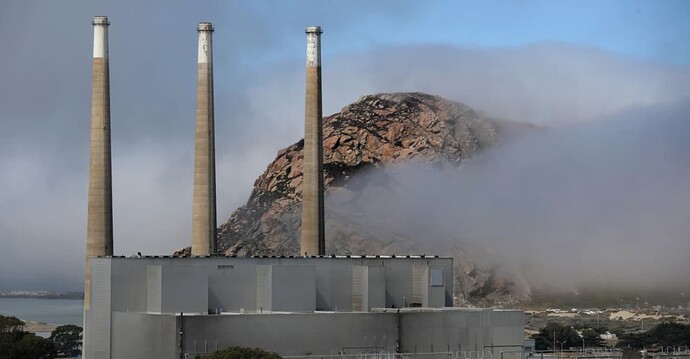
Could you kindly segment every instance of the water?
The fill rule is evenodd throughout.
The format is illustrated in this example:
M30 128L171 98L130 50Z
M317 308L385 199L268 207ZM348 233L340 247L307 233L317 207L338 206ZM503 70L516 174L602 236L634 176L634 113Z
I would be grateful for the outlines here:
M0 314L6 316L14 316L22 320L35 321L60 325L71 324L83 326L83 300L79 299L51 299L29 298L0 298Z

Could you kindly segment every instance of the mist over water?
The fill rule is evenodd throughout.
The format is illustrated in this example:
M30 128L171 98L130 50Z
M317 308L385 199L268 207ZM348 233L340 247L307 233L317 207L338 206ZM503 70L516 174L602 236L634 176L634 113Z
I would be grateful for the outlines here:
M528 135L502 144L459 170L426 165L403 165L364 174L358 183L389 181L392 194L372 197L368 203L357 202L356 209L333 200L339 211L366 212L365 218L384 222L418 240L419 248L443 251L457 246L468 252L474 261L488 268L497 265L531 289L553 288L575 291L583 287L595 287L612 292L624 290L673 292L679 294L690 289L690 153L690 102L684 100L669 104L635 108L589 122L537 129Z

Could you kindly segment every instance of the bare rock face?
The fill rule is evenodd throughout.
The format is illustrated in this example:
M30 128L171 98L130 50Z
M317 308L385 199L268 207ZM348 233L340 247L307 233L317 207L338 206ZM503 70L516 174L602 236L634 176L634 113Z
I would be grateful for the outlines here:
M494 269L479 268L457 244L451 246L430 241L428 245L415 234L401 232L382 221L373 220L355 209L362 203L374 201L385 201L387 196L392 196L385 176L377 176L376 183L365 183L369 177L360 175L372 171L382 171L401 163L418 163L456 168L497 144L502 136L509 136L521 130L521 126L485 118L466 105L423 93L395 93L364 96L335 114L324 118L324 178L326 189L326 252L337 254L436 254L455 257L456 271L456 294L462 304L481 302L488 298L494 303L516 300L515 288ZM300 226L303 140L279 151L275 159L257 179L250 197L246 204L235 211L218 230L218 248L220 252L238 255L298 255ZM186 255L184 249L176 255Z

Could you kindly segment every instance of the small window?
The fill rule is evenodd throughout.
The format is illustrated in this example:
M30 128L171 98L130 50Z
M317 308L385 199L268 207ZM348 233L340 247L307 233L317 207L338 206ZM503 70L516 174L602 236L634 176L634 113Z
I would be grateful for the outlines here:
M430 272L430 277L431 286L434 287L443 287L444 285L444 273L442 269L434 269L432 268Z

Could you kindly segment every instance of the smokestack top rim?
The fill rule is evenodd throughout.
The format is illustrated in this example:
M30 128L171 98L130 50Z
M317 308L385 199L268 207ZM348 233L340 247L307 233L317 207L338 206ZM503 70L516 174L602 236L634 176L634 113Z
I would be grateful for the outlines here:
M107 16L95 16L92 22L92 25L96 26L99 25L103 25L107 26L111 24L110 23L109 20Z
M213 32L214 30L214 28L211 22L200 22L198 25L197 30L200 31L209 31Z
M321 26L310 26L306 28L305 33L310 34L322 34L323 32Z

